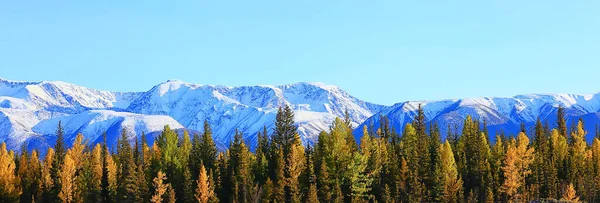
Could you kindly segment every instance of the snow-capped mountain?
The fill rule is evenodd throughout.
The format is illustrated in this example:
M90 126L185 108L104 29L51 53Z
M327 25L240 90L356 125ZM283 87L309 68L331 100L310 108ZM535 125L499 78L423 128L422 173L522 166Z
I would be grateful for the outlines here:
M585 117L588 130L588 140L593 137L595 125L590 125L593 123L598 123L598 113L600 110L600 93L593 95L559 94L539 94L519 95L511 98L491 97L434 101L413 101L398 103L390 107L384 109L367 120L356 129L355 133L357 136L362 133L362 127L372 125L378 127L380 123L381 116L386 116L389 120L391 125L399 131L403 128L405 124L411 122L417 111L419 104L422 105L428 123L437 122L439 125L444 136L448 130L448 125L453 131L455 125L462 126L464 119L469 115L481 121L486 120L488 124L489 130L491 134L500 131L510 134L518 133L520 123L525 123L529 129L539 117L541 121L548 121L552 126L556 121L556 111L558 106L562 106L566 108L567 122L574 121L581 117Z
M353 97L346 92L337 87L316 83L300 83L278 86L249 86L233 87L191 84L176 80L172 80L158 85L143 94L131 103L127 111L141 114L162 115L169 115L189 129L201 131L205 120L212 124L216 140L223 143L228 143L232 137L236 128L243 132L247 141L251 143L255 142L255 133L260 131L265 126L271 130L278 107L285 105L291 106L295 111L295 118L299 126L299 132L304 141L313 142L319 132L327 129L335 117L342 117L345 110L348 110L355 125L359 124L367 118L382 109L383 106L365 102Z
M51 145L54 141L54 135L58 121L62 121L66 134L67 144L71 141L77 133L82 132L89 143L98 142L102 133L106 130L110 143L120 134L120 130L124 127L130 132L131 136L139 136L141 132L150 133L160 131L165 124L175 129L186 129L193 132L202 131L204 120L208 120L212 127L217 145L223 146L230 141L236 128L243 132L246 140L252 145L256 140L255 135L265 126L272 128L278 106L289 105L295 110L296 118L302 139L308 142L314 141L319 132L327 129L335 117L342 117L347 109L355 126L385 107L384 106L361 101L337 87L318 83L300 83L277 86L266 85L233 87L189 84L178 80L170 80L155 86L146 92L128 93L101 91L58 81L23 82L0 79L0 142L6 141L13 150L24 142L28 143L29 148Z
M58 81L23 82L0 79L0 142L6 142L11 149L18 149L24 142L31 148L44 148L54 144L57 121L62 121L66 134L66 142L71 143L76 134L81 132L90 144L99 142L102 135L106 130L108 143L114 143L122 128L128 129L130 138L138 137L145 131L150 142L167 125L179 131L186 130L192 133L203 132L203 123L206 119L213 127L213 135L218 146L223 149L231 139L236 128L243 132L245 140L252 146L256 141L256 134L265 126L270 130L273 126L277 109L283 105L289 105L294 109L296 122L302 139L307 143L314 142L320 131L327 130L335 117L343 117L346 110L350 113L356 135L360 136L363 126L379 126L380 116L387 116L392 126L400 131L405 124L412 121L419 104L423 106L428 122L438 122L444 135L447 130L455 125L460 126L468 114L477 119L486 120L492 133L502 130L508 133L516 133L521 122L531 127L538 117L551 123L556 122L556 107L560 105L565 106L569 122L584 117L591 139L595 124L600 123L600 95L548 94L520 95L508 98L490 97L433 101L412 101L399 103L392 106L386 106L365 102L352 96L338 87L319 83L298 83L278 86L266 85L232 87L226 86L192 84L177 80L171 80L157 85L145 92L116 92L102 91Z

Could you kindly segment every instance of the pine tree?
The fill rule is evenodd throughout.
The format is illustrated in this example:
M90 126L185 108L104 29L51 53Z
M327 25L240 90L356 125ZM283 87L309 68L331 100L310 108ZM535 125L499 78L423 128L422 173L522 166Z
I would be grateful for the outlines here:
M203 165L202 160L202 147L200 137L197 133L194 133L192 140L192 147L188 163L188 167L193 178L191 179L196 180L198 179L197 174L199 174L199 169L200 165Z
M205 166L207 171L211 171L215 170L216 161L217 155L217 151L216 146L213 140L211 127L210 127L209 123L205 119L204 126L204 132L202 137L201 148L201 152L202 162Z
M441 141L439 128L436 122L430 128L429 154L430 159L429 160L430 172L429 201L438 202L442 200L443 192L443 177L441 173L441 168L440 149Z
M346 124L348 131L346 134L346 141L348 144L351 151L351 152L355 152L358 150L358 146L354 137L353 132L352 120L349 112L347 108L344 112L344 123Z
M230 155L227 171L227 176L230 180L230 184L231 184L229 189L232 200L236 200L246 202L251 199L251 194L253 180L250 165L252 157L247 146L245 144L242 139L242 133L236 130L234 137L234 140L231 144L229 149Z
M284 107L279 107L276 117L274 133L273 138L273 142L272 142L275 147L280 148L284 150L284 157L287 157L292 144L296 142L297 127L294 122L294 113L290 106L285 105Z
M429 143L431 139L429 137L426 132L426 118L421 104L420 103L417 112L415 116L412 124L415 129L417 138L416 141L416 146L418 146L415 151L417 156L419 160L425 160L427 161L422 161L416 165L417 175L415 176L415 180L422 181L424 188L418 188L423 192L423 196L426 200L429 199L433 199L430 195L433 185L434 179L431 175L433 167L431 162L433 157L430 151L431 147ZM435 198L439 200L439 194L435 194ZM436 142L435 147L439 146L439 141ZM438 133L437 138L432 138L439 140L439 135Z
M6 143L0 143L0 202L17 202L22 191L20 185L20 178L16 174L16 165L13 151L8 151L7 148Z
M121 136L118 140L117 157L118 157L117 168L118 168L117 175L118 179L117 200L119 202L134 202L137 198L138 186L136 183L136 165L134 160L131 146L128 140L127 132L125 128L122 128Z
M352 161L348 165L350 176L350 189L351 195L350 199L354 202L364 202L368 200L369 196L368 194L371 188L372 179L371 175L366 173L367 163L369 159L368 155L364 155L358 152L354 152Z
M195 189L195 182L192 178L191 172L190 172L189 168L185 167L183 169L183 190L182 197L183 202L195 202L196 200L194 187Z
M177 167L181 163L179 159L179 151L178 146L179 140L177 135L167 124L164 128L161 134L157 138L156 142L160 149L161 155L161 166L164 170L168 167ZM170 174L167 172L167 177Z
M300 183L303 196L303 202L318 201L317 193L316 188L316 176L314 166L314 151L310 144L308 145L305 151L305 160L302 174ZM312 189L314 189L314 193L312 193Z
M501 194L500 189L504 182L504 175L502 169L503 164L505 156L505 137L501 135L496 135L496 142L492 148L490 165L491 169L492 177L492 189L494 194L496 194L496 201L502 200L499 194Z
M565 137L566 138L568 134L567 133L567 124L565 119L566 115L565 116L565 111L564 107L560 106L559 106L557 110L557 125L559 134Z
M66 153L64 145L64 130L62 126L61 121L59 121L56 132L56 142L54 148L55 153L54 154L52 165L50 172L50 176L53 182L52 187L50 191L50 195L46 201L54 202L59 201L59 197L58 197L60 190L61 192L60 171L62 170L62 166L64 161L64 157Z
M256 157L256 161L254 166L253 167L253 171L255 179L255 181L258 185L262 186L265 184L268 177L268 144L268 140L264 139L267 137L263 137L259 131L257 134L258 142L255 155Z
M227 155L229 152L224 153L219 153L218 157L217 158L217 165L215 181L215 189L217 196L219 200L224 201L228 200L229 195L230 183L230 179L228 175L228 160Z

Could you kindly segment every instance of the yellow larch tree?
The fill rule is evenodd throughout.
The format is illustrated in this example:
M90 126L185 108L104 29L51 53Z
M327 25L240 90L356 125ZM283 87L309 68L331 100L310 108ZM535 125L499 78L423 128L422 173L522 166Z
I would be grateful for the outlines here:
M18 201L20 193L21 195L20 180L16 173L16 166L14 156L14 152L8 151L5 143L0 144L0 202L14 202Z
M199 203L208 203L214 195L214 192L211 185L210 184L209 178L206 171L205 167L201 164L200 171L197 182L197 187L195 196Z

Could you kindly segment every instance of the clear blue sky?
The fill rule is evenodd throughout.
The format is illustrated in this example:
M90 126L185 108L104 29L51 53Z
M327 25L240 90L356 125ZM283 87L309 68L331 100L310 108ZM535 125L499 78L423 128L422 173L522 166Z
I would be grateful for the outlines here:
M98 89L118 91L144 91L167 79L180 79L191 83L233 85L284 84L302 81L317 81L339 86L361 99L382 104L391 104L407 100L422 100L486 96L510 96L523 93L600 93L600 1L499 0L495 1L349 1L257 1L108 1L6 1L0 7L0 77L15 80L60 80Z

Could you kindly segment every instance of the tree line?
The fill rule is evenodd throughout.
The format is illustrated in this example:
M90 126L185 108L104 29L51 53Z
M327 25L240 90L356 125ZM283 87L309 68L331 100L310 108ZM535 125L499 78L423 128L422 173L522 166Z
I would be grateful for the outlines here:
M382 117L379 126L364 127L359 143L355 140L349 115L334 120L328 131L322 131L314 145L304 145L298 135L292 108L284 105L277 113L274 127L270 132L266 127L257 134L258 143L254 154L242 138L242 133L236 130L233 140L226 151L219 153L213 140L210 125L205 121L203 134L190 136L186 131L181 136L167 126L150 147L144 134L131 144L126 130L122 131L115 150L108 150L105 133L103 143L88 146L79 133L70 149L64 145L64 131L60 122L56 131L57 139L55 146L48 149L44 158L40 158L36 150L28 152L25 147L18 153L7 150L5 142L0 145L0 202L201 202L452 202L519 202L542 201L600 202L600 141L597 134L592 144L586 144L583 120L567 129L564 109L559 106L557 124L542 123L539 118L530 133L523 126L519 134L511 137L498 132L494 143L490 142L486 122L466 117L461 131L449 132L443 141L437 124L427 124L422 107L418 110L412 123L407 124L399 134L391 127L388 118Z

